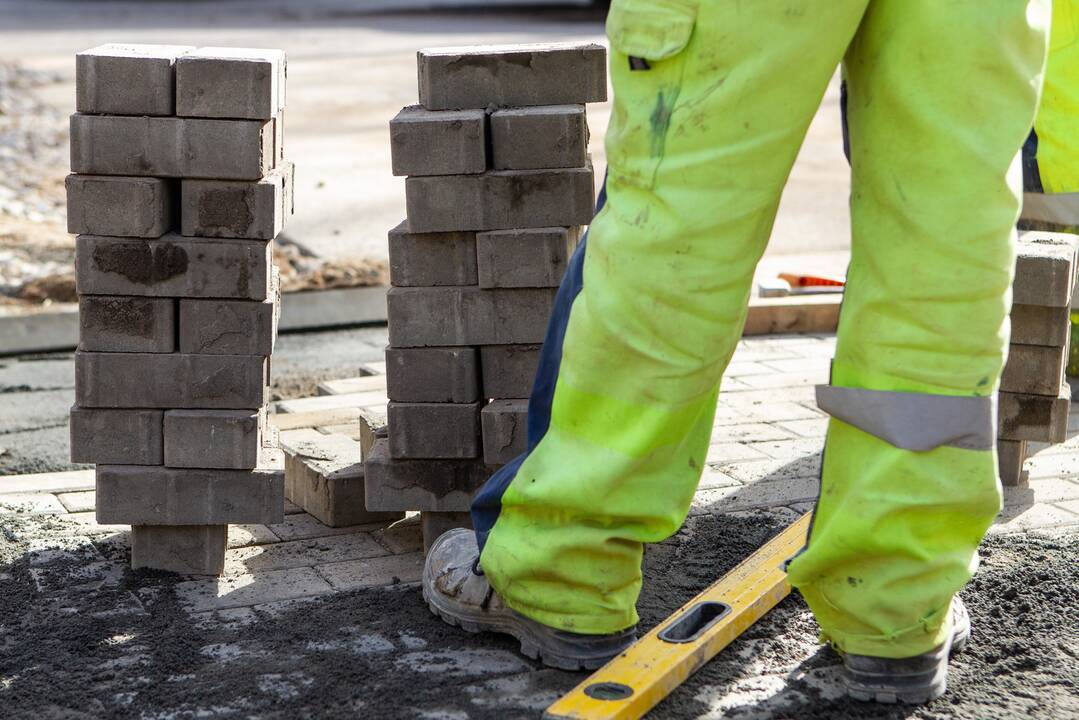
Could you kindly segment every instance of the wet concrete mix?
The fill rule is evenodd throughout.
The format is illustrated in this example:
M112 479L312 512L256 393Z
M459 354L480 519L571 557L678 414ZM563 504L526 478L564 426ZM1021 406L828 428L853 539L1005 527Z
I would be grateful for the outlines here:
M177 576L129 569L123 536L80 545L63 521L45 516L0 516L0 715L10 718L183 718L206 717L306 718L531 718L584 676L546 669L517 655L514 641L496 635L470 635L441 623L428 612L415 585L376 588L278 604L270 609L191 617L175 591ZM838 657L816 644L816 625L801 599L792 595L653 711L652 718L1062 718L1079 716L1076 667L1079 654L1076 593L1079 586L1079 534L995 536L983 544L981 571L963 593L975 624L972 645L953 661L950 694L920 709L867 705L847 701L838 690ZM759 512L691 518L676 536L647 550L641 627L651 627L769 539L792 519L789 513Z

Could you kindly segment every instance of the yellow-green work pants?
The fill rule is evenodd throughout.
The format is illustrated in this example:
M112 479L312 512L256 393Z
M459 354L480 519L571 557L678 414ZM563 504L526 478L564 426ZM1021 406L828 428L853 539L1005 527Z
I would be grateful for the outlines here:
M846 70L852 163L852 258L830 386L818 388L821 407L830 413L821 492L808 547L789 567L790 578L811 606L826 637L843 651L891 657L915 655L940 644L948 631L949 602L975 570L977 546L1001 504L995 453L995 393L1007 346L1014 235L1021 189L1020 147L1033 122L1046 56L1050 9L1048 0L699 0L614 0L608 20L614 105L606 142L609 167L604 202L560 289L530 407L530 451L489 480L472 506L485 574L510 607L543 623L577 633L611 633L636 623L643 543L662 541L684 522L705 461L722 374L741 334L755 266L766 246L782 190L809 124L840 61Z

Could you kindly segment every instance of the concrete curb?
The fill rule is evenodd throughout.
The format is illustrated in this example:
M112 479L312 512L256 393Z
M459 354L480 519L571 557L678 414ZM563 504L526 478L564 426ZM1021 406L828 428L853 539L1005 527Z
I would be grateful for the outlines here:
M283 294L279 332L291 332L314 329L386 322L386 287L339 288ZM16 314L0 315L0 356L28 353L72 350L76 348L79 336L78 305L65 303L38 310Z

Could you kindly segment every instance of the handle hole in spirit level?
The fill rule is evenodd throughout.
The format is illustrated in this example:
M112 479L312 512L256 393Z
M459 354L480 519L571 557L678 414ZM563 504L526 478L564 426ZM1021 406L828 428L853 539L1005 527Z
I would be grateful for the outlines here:
M671 643L687 643L695 641L706 631L725 616L731 612L731 607L724 603L713 601L703 601L692 606L687 611L658 634L659 639Z
M634 692L632 688L624 684L609 682L601 682L588 685L584 689L584 693L589 697L594 699L610 701L626 699L631 696Z

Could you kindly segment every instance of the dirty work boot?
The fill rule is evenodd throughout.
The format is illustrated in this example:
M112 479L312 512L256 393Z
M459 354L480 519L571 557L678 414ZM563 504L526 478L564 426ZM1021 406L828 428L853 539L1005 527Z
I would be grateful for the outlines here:
M520 652L529 658L538 659L546 665L565 670L596 669L629 647L636 639L635 627L610 635L585 635L555 629L528 618L505 606L478 566L479 554L474 532L466 529L455 529L441 535L431 547L426 560L422 583L423 595L432 612L451 625L459 626L469 632L489 631L511 635L520 641Z
M856 700L886 703L924 704L943 695L946 690L949 655L961 652L969 641L970 633L970 618L960 597L954 596L951 607L953 626L953 632L946 642L931 651L910 658L894 659L852 654L843 654L843 679L849 695Z

